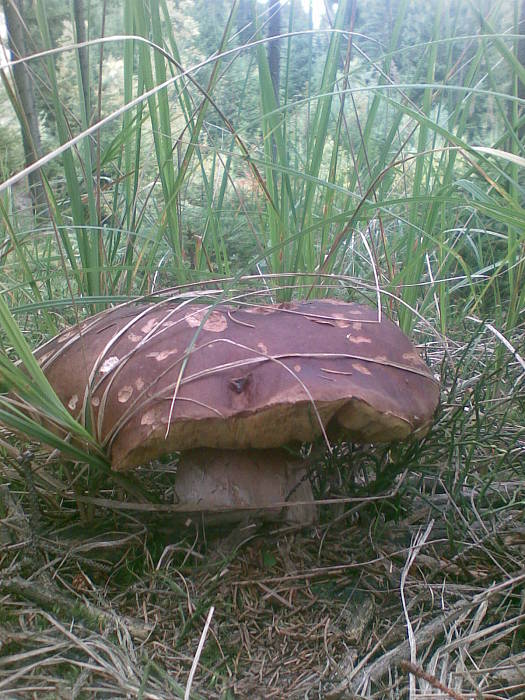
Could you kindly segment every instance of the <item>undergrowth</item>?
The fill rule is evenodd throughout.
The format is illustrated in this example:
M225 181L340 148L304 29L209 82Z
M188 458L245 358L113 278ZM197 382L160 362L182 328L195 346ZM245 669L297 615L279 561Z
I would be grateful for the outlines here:
M255 3L244 25L245 3L218 3L212 28L185 3L125 1L118 16L104 4L114 34L104 36L99 17L89 16L89 43L74 47L74 24L54 21L52 4L37 0L25 26L33 51L20 62L31 68L44 120L41 159L28 169L38 174L40 187L32 200L13 154L0 189L0 695L7 698L174 697L378 697L525 698L524 614L525 546L523 465L525 461L524 325L523 96L525 70L518 58L518 2L434 4L421 41L412 41L421 6L402 0L384 42L382 22L342 0L317 32L298 2L282 5L281 50L281 84L276 90L268 58L267 23L281 5ZM180 514L172 505L177 454L126 474L112 474L105 451L59 402L31 351L61 329L111 305L160 292L164 288L219 301L250 290L265 290L271 302L326 295L378 304L413 337L443 389L433 429L421 441L382 447L335 442L331 453L318 444L301 446L319 508L319 524L307 529L246 522L231 530L213 530ZM3 111L12 103L11 124L22 106L5 69ZM91 91L84 91L80 57L88 47Z

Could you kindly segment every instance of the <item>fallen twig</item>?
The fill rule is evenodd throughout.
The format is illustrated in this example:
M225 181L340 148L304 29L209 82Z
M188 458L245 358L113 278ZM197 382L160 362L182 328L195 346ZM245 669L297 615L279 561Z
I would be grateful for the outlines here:
M0 593L22 597L46 609L53 610L60 609L61 613L71 619L81 619L88 627L98 630L101 624L106 625L114 625L117 619L115 615L97 606L69 596L54 586L46 591L41 581L34 583L19 577L11 577L13 578L0 580ZM146 624L137 619L133 619L126 616L118 615L118 621L127 628L130 634L140 640L145 640L154 633L154 626Z

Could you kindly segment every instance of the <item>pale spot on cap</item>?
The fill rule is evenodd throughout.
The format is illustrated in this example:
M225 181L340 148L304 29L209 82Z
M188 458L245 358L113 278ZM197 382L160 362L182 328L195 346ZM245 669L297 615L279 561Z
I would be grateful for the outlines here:
M130 341L134 343L136 343L142 340L142 336L132 332L129 332L127 336Z
M347 337L350 342L356 344L361 344L366 343L370 344L372 341L370 337L362 336L353 336L350 334L348 334Z
M175 354L179 351L175 348L170 350L158 351L151 352L146 355L147 358L152 358L159 362L163 361L171 355Z
M336 315L332 317L336 320L336 326L340 328L346 328L350 326L350 321L347 319L339 315Z
M103 362L99 370L100 373L104 374L110 372L120 361L118 356L110 356Z
M352 363L352 367L358 372L364 375L371 375L371 372L363 364L357 363Z
M225 315L214 310L204 324L204 329L208 331L215 332L221 332L226 329L228 325L227 320Z
M263 314L265 315L273 313L277 310L276 307L268 306L253 306L251 307L244 307L243 310L245 313L256 314Z
M150 333L152 330L158 326L158 322L156 317L153 317L146 323L141 327L141 331L146 334Z
M97 407L100 405L100 401L99 397L93 397L91 402L93 406Z
M300 364L298 364L294 365L294 368L293 368L296 373L300 372L302 368Z
M75 394L70 399L68 403L68 407L70 410L74 410L76 407L78 403L78 396L79 395Z
M206 320L203 325L204 330L212 332L221 332L227 328L227 320L225 315L216 311L212 311L208 318ZM185 319L187 323L190 327L199 327L207 312L207 309L202 309L187 316Z
M144 413L141 418L141 425L145 425L149 426L154 425L157 421L156 413L155 409L150 409L150 410Z
M129 385L126 385L119 390L118 395L118 401L121 403L126 403L129 399L131 396L133 392L133 387Z
M135 380L135 386L138 391L140 391L143 389L145 384L143 379L140 376L139 378Z
M257 348L264 354L268 354L268 349L266 345L262 342L260 342L257 344Z

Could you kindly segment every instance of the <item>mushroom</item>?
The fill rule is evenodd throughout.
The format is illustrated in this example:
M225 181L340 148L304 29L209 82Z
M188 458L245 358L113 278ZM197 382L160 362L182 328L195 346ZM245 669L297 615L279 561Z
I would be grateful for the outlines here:
M389 319L378 320L377 311L367 306L333 300L300 301L277 305L250 304L209 306L172 301L124 306L105 311L66 331L35 352L57 394L75 417L88 426L104 447L115 470L126 470L173 452L182 453L174 485L180 504L191 512L226 512L229 519L238 518L247 509L265 509L265 517L309 524L317 515L304 465L285 446L313 440L337 426L349 439L368 443L393 441L426 434L438 402L439 386L410 340Z

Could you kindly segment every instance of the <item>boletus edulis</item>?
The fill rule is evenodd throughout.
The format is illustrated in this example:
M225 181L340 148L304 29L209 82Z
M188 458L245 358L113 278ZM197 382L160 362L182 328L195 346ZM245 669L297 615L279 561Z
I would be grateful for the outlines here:
M367 306L333 300L300 301L276 305L248 304L211 306L174 300L121 306L96 315L55 337L35 353L58 396L76 418L89 427L105 448L114 470L126 470L175 451L181 454L175 482L177 497L189 512L220 513L234 521L249 508L260 509L263 517L309 524L316 518L311 489L302 463L282 447L313 440L330 428L339 427L349 440L370 443L403 440L411 435L422 436L428 429L438 402L439 386L414 346L396 325Z

